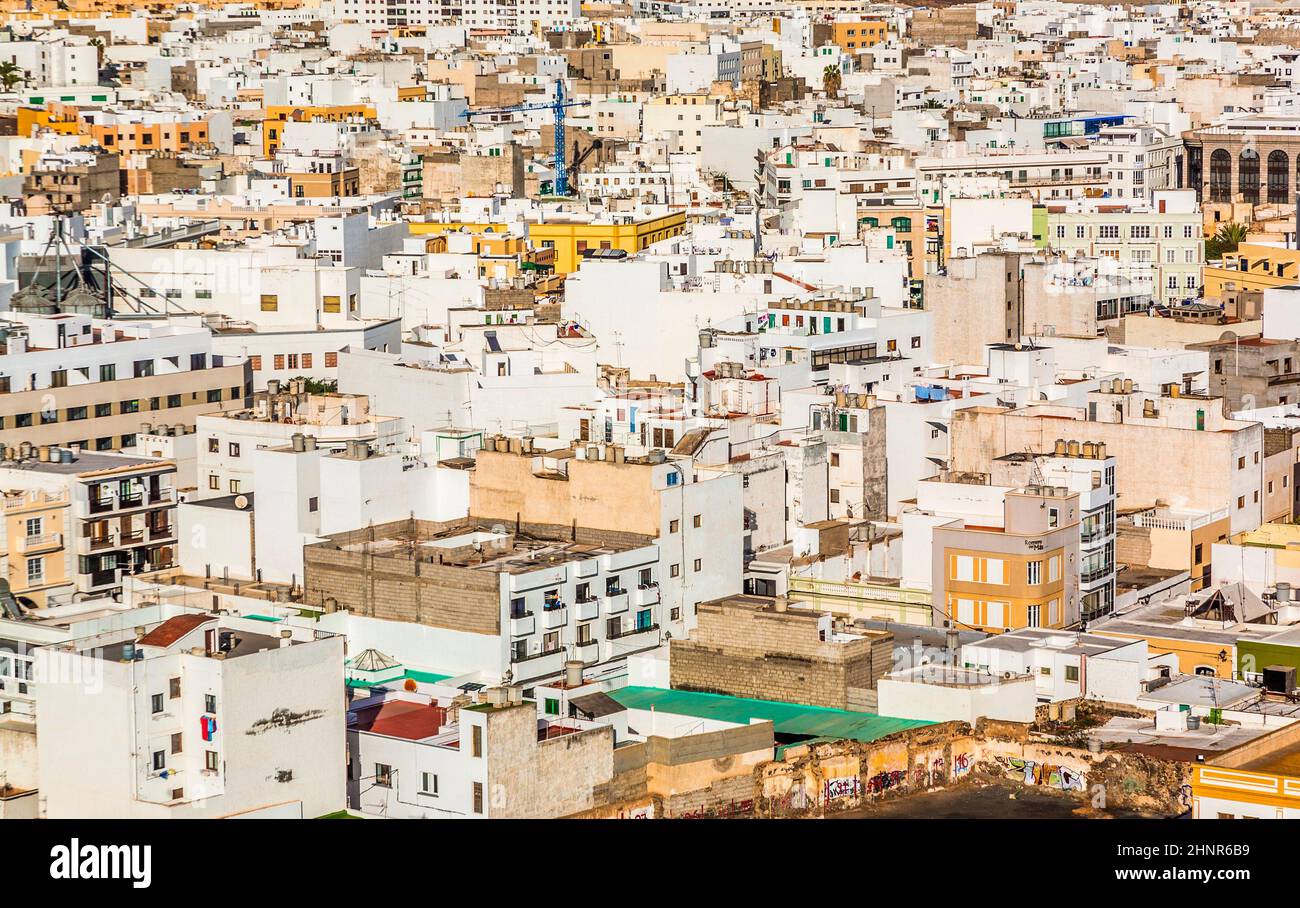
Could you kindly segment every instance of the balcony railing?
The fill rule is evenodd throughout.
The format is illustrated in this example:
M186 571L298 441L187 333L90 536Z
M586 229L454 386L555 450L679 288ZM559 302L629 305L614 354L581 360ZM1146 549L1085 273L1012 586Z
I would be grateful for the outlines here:
M657 582L639 586L633 594L636 606L648 606L656 604L660 601L660 590Z
M62 533L51 533L39 535L27 536L20 539L18 547L20 552L27 553L33 553L58 549L62 544Z
M615 634L608 634L606 639L615 640L623 639L640 634L658 633L659 629L659 624L650 624L652 625L638 627L634 626L623 630Z
M92 552L105 550L115 547L117 543L115 534L111 533L103 536L93 536L85 538L86 548Z
M559 603L553 606L545 606L543 612L543 626L547 629L553 629L565 626L568 621L568 614L567 609L563 603Z
M151 526L148 529L149 540L160 540L174 537L174 528L170 523L161 527Z
M577 620L584 621L596 618L599 614L599 599L593 597L589 597L585 599L578 600L575 606Z
M512 636L525 636L533 633L535 629L535 619L533 614L528 612L512 615L510 622L510 628Z
M609 615L619 614L626 611L629 606L629 597L627 592L621 590L615 593L608 593L604 598L604 612Z
M1080 575L1080 583L1090 583L1101 579L1113 573L1114 569L1112 565L1085 570L1081 570Z

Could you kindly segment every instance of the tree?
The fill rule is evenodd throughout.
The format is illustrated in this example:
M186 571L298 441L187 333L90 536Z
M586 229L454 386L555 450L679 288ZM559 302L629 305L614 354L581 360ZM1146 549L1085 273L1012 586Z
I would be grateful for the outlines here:
M838 66L828 65L824 68L822 76L823 88L826 94L829 98L836 98L839 90L842 84L842 74Z
M12 91L15 85L26 81L25 73L14 63L9 61L0 62L0 84L2 84L5 91Z
M931 98L926 100L922 106L927 109L939 109L943 107L943 105L939 100Z
M1235 252L1240 244L1245 241L1247 234L1247 226L1234 222L1229 222L1221 225L1215 235L1205 242L1205 257L1210 260L1221 258L1223 254Z

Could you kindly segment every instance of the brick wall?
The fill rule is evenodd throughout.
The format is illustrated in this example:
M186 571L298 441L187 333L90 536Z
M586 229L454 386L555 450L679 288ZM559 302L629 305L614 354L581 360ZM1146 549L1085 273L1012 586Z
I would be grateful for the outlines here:
M780 612L730 600L700 604L697 610L698 625L689 639L671 641L670 682L673 688L846 709L863 704L862 691L874 690L880 677L889 670L892 658L893 635L883 633L848 643L827 643L820 641L817 613L800 611Z

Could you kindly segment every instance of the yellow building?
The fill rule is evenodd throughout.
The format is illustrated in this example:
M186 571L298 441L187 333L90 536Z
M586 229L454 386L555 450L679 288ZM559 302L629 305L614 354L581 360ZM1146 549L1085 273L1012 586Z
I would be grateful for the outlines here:
M622 250L631 255L643 250L653 243L679 235L684 232L686 220L684 212L673 212L641 221L624 223L568 221L551 221L529 224L528 237L535 247L554 249L556 272L566 275L576 270L581 262L583 252L588 250L609 249Z
M1075 624L1078 615L1079 557L1079 494L1059 494L1052 487L1033 487L1005 492L1002 526L981 526L959 520L933 528L932 583L934 608L959 629L996 633L1028 627L1061 628Z
M1202 819L1300 819L1300 723L1293 723L1249 741L1193 767L1191 793L1193 818Z
M833 23L832 42L848 53L854 54L864 49L886 41L888 37L888 24L880 20L859 20Z
M1300 250L1288 249L1280 244L1241 243L1235 253L1225 253L1220 264L1207 263L1204 268L1205 297L1218 298L1227 290L1257 290L1294 285L1300 277Z
M69 497L67 493L52 493L32 491L6 494L3 501L6 547L7 579L10 591L24 605L43 608L50 592L71 592L74 580L68 574L68 553L65 546L68 535Z

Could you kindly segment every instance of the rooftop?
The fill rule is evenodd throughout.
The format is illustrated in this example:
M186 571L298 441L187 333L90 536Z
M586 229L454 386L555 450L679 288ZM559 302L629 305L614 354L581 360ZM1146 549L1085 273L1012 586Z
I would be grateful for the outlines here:
M774 701L741 698L723 695L633 686L609 692L612 698L627 709L650 710L749 725L756 721L772 721L777 734L850 740L868 742L902 731L934 724L929 722L880 716L872 714Z

